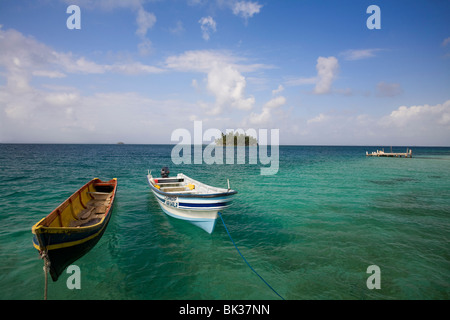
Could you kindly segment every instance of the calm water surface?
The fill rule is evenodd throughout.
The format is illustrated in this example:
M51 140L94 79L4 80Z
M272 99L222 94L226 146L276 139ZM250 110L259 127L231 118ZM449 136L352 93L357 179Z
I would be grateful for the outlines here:
M414 159L366 158L365 151L376 151L373 147L280 146L280 168L276 175L260 176L260 164L198 165L173 165L170 156L173 145L46 145L0 144L0 299L42 299L44 279L42 268L43 263L32 244L31 226L51 211L91 178L105 179L118 178L119 184L113 215L105 233L99 242L90 252L75 263L81 270L81 290L69 290L65 284L69 275L64 273L56 283L49 281L49 299L279 299L246 265L235 250L219 220L213 234L209 235L195 226L166 216L159 207L146 182L147 168L157 172L164 166L169 166L172 174L182 172L208 184L226 187L226 179L230 179L232 187L238 191L233 205L222 214L228 228L241 251L254 268L286 299L450 299L450 148L412 148ZM381 269L381 290L368 290L366 268L375 264ZM393 151L405 152L403 147Z

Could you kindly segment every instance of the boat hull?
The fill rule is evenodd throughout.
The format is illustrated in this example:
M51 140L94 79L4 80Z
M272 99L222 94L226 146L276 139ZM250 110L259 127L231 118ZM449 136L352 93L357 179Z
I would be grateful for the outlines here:
M53 281L57 281L59 277L64 271L67 267L82 257L90 251L98 242L101 238L103 234L106 229L106 224L105 227L97 234L92 238L86 237L87 240L83 242L69 246L64 247L57 249L47 250L47 256L50 261L50 266L49 270L51 277ZM33 243L35 247L39 247L38 241L36 235L33 238Z
M168 205L156 195L158 203L163 211L168 215L174 218L187 221L211 234L214 230L219 209L203 210L202 211L177 208L173 207L172 205Z
M41 253L45 253L50 263L50 273L53 281L56 281L65 268L80 258L92 249L100 239L105 231L111 217L112 210L116 191L117 183L116 178L105 183L98 179L93 179L76 192L45 218L34 225L32 229L33 235L33 246ZM107 203L100 211L99 215L92 214L91 219L79 220L76 219L77 215L81 214L82 208L86 208L89 204L88 200L90 196L92 201L95 197L88 194L95 194L102 197L105 192L93 192L97 190L105 191L107 189L109 194L108 203L102 201L101 205Z

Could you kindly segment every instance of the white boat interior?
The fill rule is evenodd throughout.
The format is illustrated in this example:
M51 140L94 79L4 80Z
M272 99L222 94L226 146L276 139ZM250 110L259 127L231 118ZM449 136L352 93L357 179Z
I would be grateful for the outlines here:
M224 188L220 188L207 185L201 182L195 180L187 176L182 173L178 173L176 177L160 178L155 178L149 173L148 179L151 184L156 188L162 192L168 193L185 194L212 194L221 193L234 192L234 190Z

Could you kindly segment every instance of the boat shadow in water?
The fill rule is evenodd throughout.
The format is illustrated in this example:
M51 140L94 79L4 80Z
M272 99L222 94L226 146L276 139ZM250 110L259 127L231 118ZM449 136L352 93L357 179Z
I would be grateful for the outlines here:
M47 255L50 262L50 274L54 282L56 282L60 276L68 266L72 264L78 260L86 254L98 243L104 232L106 228L104 228L99 235L88 241L80 245L66 248L59 249L48 251Z

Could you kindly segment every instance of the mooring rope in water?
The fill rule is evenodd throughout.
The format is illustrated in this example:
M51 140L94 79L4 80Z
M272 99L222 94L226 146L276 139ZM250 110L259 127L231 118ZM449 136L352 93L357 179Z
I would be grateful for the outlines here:
M231 241L241 257L248 266L264 283L277 295L283 300L285 300L265 279L260 275L258 273L248 262L242 254L233 240L229 231L220 212L218 212L219 216L221 219L227 233Z
M50 269L50 261L48 258L48 256L47 251L42 251L41 256L41 257L44 261L44 267L43 267L45 278L44 296L44 300L47 300L48 282L48 273Z

